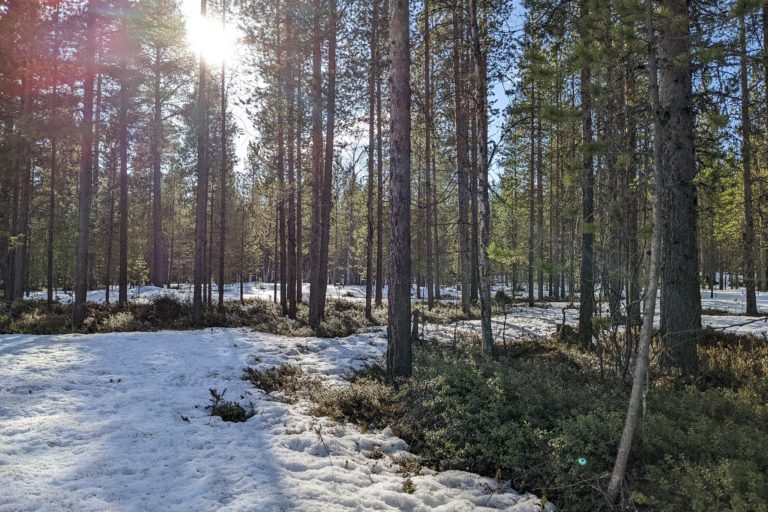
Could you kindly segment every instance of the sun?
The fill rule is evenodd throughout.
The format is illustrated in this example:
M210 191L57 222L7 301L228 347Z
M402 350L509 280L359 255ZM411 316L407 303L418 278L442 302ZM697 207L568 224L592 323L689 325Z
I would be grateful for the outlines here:
M196 56L202 55L206 62L211 65L220 64L225 61L229 63L236 57L237 34L230 24L223 28L220 21L202 17L198 14L186 17L186 29L188 45Z

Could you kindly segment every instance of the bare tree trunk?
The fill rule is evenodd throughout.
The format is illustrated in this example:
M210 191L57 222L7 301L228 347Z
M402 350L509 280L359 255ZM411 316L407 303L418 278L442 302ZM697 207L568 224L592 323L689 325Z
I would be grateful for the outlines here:
M218 306L221 311L224 307L225 265L226 232L227 170L228 164L226 126L227 122L226 70L225 59L222 59L221 72L221 116L220 149L221 155L219 183L220 211L220 224L219 229L220 239L219 243L218 296ZM226 0L223 0L222 7L222 33L225 29L226 25Z
M465 314L469 313L471 308L471 288L472 284L469 230L470 188L469 177L470 173L468 155L468 133L463 82L462 48L463 44L463 20L461 15L462 5L454 5L452 13L453 39L453 48L452 52L454 81L454 124L456 135L456 142L458 193L458 210L459 265L462 301L462 309Z
M534 278L535 256L535 170L536 166L535 123L535 99L536 93L534 80L532 78L531 83L531 101L529 141L530 145L529 182L528 198L529 208L529 228L528 251L528 303L529 307L534 307Z
M543 208L544 204L543 195L543 169L544 171L543 156L542 125L541 120L541 98L539 97L536 106L537 113L536 120L536 145L537 149L536 168L536 174L537 232L538 276L538 283L537 295L539 300L543 300L544 296L544 239L545 241Z
M390 0L389 34L390 38L390 74L389 81L391 102L390 127L390 237L388 315L387 382L392 385L398 378L411 376L410 305L410 276L411 272L410 243L411 200L410 165L411 99L409 41L409 6L407 0Z
M155 50L153 68L155 74L153 78L153 97L154 101L151 148L153 170L152 171L152 185L153 189L152 198L153 225L152 242L152 260L150 272L150 281L155 286L162 286L164 281L163 271L164 267L163 246L162 192L161 148L163 136L162 129L162 112L161 79L159 67L161 63L161 50L158 46Z
M200 326L203 320L203 303L202 286L205 274L205 246L207 235L208 173L209 175L207 148L207 109L208 111L206 88L206 62L201 54L199 61L198 108L197 131L197 175L196 198L195 247L194 283L193 298L193 309L194 323ZM201 16L206 17L206 0L201 0Z
M314 0L313 31L313 39L312 44L313 60L312 96L313 100L312 113L312 206L310 286L309 324L314 328L319 326L323 313L322 309L324 302L320 295L325 293L321 282L327 278L321 273L322 221L321 201L323 182L323 155L321 59L322 34L320 24L320 14L322 6L321 0Z
M17 245L14 255L14 299L23 299L26 277L29 236L29 225L32 179L31 133L27 125L32 109L32 83L30 77L22 76L22 86L20 116L23 122L19 130L19 156L18 160L20 181L19 186L19 200L15 215L17 215L17 234L21 240Z
M277 95L279 99L276 106L277 112L277 163L277 180L279 189L278 196L278 222L280 263L279 267L280 291L280 302L283 316L289 314L288 297L288 251L286 234L286 210L287 194L285 180L285 127L284 98L286 87L285 61L281 27L282 16L280 12L280 5L278 5L278 13L275 20L275 29L277 34L276 41L278 55L277 60ZM296 291L291 283L291 295Z
M338 14L336 6L336 0L329 0L328 7L329 11L328 44L328 92L326 117L327 121L325 145L325 159L321 198L322 230L320 258L320 278L318 282L321 291L318 295L319 307L319 317L324 319L326 297L329 254L331 199L331 192L333 177L335 120L336 112L336 55L338 24Z
M213 263L213 245L215 229L214 219L215 207L215 197L212 191L209 198L208 207L208 236L206 240L206 258L205 262L206 274L206 304L208 308L212 307ZM213 187L215 176L212 174L208 176L210 180L209 187Z
M81 149L78 227L78 238L75 273L75 298L73 310L73 325L78 328L83 324L86 314L86 308L85 304L88 281L90 230L90 215L92 198L91 194L92 184L92 154L91 150L93 138L92 128L93 112L93 93L96 44L96 18L94 4L96 0L89 0L86 21L86 48L83 61L85 65L83 105L83 118L81 126Z
M48 228L47 257L47 300L49 307L52 303L54 294L54 242L55 220L55 197L57 166L57 139L55 135L51 137L51 167L49 199ZM56 93L52 102L56 105Z
M594 181L592 148L592 120L591 71L587 63L581 69L580 91L582 116L582 247L580 291L579 334L580 344L585 350L591 348L593 335L592 318L594 311L594 268L593 249L594 235L593 231L594 211ZM589 0L580 0L580 17L583 21L589 18ZM590 37L588 28L584 26L580 35L586 43Z
M434 237L433 247L434 261L434 280L433 278L434 294L437 301L441 296L441 275L439 234L438 215L437 186L437 166L436 159L433 154L432 161L432 193L431 197L432 211L432 233L429 235Z
M478 181L478 201L480 210L479 243L478 249L480 278L479 283L481 316L482 348L483 352L488 355L493 352L493 340L491 324L491 272L488 248L490 241L490 213L488 175L488 136L487 77L487 54L480 39L484 39L486 27L479 26L476 0L469 0L470 24L473 45L475 78L475 88L477 111L476 123L479 143L478 148L477 173Z
M660 170L663 164L662 133L661 119L662 113L657 82L656 41L652 18L652 0L645 0L646 7L645 22L648 35L648 65L650 106L653 114L654 134L654 162L656 170L654 176L654 214L651 248L649 283L645 302L645 306L632 387L627 415L607 493L607 498L610 506L616 501L625 473L627 463L643 397L643 391L647 378L649 351L653 329L653 325L660 270L660 256L662 241L660 228L662 220L661 195L662 183Z
M120 305L124 305L127 301L128 281L127 269L128 263L128 141L127 111L129 100L128 96L127 71L124 56L121 65L121 70L119 100L118 127L120 170L120 192L119 215L120 219L119 234L119 260L118 283L119 287L118 300Z
M661 361L665 367L676 367L686 374L694 373L697 368L695 333L701 326L701 308L698 270L697 217L696 190L693 182L695 174L691 68L689 61L683 65L680 61L681 55L690 60L690 23L689 4L688 0L661 0L660 5L665 15L661 17L659 28L659 89L663 151L661 171L662 176L661 199L662 216L661 291L661 320L664 350Z
M376 88L376 107L377 129L376 145L377 157L377 224L376 275L375 306L380 309L383 305L383 282L384 278L383 267L383 241L384 237L383 226L383 219L384 215L383 206L384 189L383 184L383 136L381 76L381 50L377 39L376 50L376 74L375 78ZM374 0L377 6L379 5L379 0ZM378 25L379 20L378 15L375 21Z
M375 93L376 71L378 64L376 60L377 52L377 33L378 1L374 1L372 7L371 22L369 78L369 128L368 155L367 224L366 253L366 293L365 314L368 319L372 317L373 268L374 218L373 214L374 204L374 192L375 176L374 172L375 136L375 114L376 100Z
M106 250L105 273L105 303L109 305L112 279L112 257L113 245L115 208L114 193L116 177L116 168L117 164L114 146L110 150L107 163L109 175L108 186L108 190L106 196L108 214L106 232Z
M287 167L288 177L287 204L287 286L288 316L294 320L297 314L296 289L296 207L295 152L295 100L293 55L289 53L286 65L285 82L283 86L287 92L287 123L288 127L287 142ZM293 28L290 14L286 19L286 35L289 42L293 36Z
M424 119L425 129L424 133L425 147L425 199L426 209L425 213L426 243L426 280L428 309L432 309L434 305L433 272L433 244L431 224L432 216L432 209L431 154L432 149L431 138L431 126L432 118L430 80L430 38L429 15L429 0L424 0L424 42L423 46L424 54Z
M52 79L52 86L51 135L50 181L48 217L47 266L47 301L49 308L52 304L54 295L54 268L55 208L57 169L57 144L56 129L58 122L58 102L59 74L60 43L59 39L60 7L57 3L55 8L54 31L54 57Z
M303 102L301 80L297 80L295 84L298 96L298 105L296 137L296 242L296 301L300 304L303 300L303 232L302 209L303 182L302 171L302 149L301 145L303 134L304 111ZM301 67L297 71L301 77Z
M747 60L746 29L745 15L742 11L740 18L739 32L740 52L741 113L742 127L742 156L744 197L744 212L745 220L743 228L743 249L746 296L746 314L753 317L758 315L756 299L755 274L755 233L752 200L751 151L751 126L749 106L749 96Z
M627 132L627 149L630 160L626 173L627 206L628 214L627 222L628 226L627 235L628 239L627 252L627 260L629 275L627 303L627 325L631 327L640 326L642 321L640 308L640 276L642 261L638 239L638 206L637 191L634 184L637 179L638 174L637 170L638 160L636 145L637 138L635 121L629 114L625 115ZM634 105L636 99L635 72L635 62L629 61L626 68L627 96L624 108L629 112L628 104Z

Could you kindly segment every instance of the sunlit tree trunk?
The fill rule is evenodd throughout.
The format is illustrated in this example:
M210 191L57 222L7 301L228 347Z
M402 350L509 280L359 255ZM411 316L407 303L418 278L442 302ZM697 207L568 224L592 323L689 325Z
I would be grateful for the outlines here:
M474 57L475 87L475 100L477 107L477 113L476 122L478 138L478 154L477 167L479 212L480 216L478 253L480 278L479 283L481 317L482 349L485 354L491 354L493 350L493 340L491 324L491 274L490 261L488 255L488 247L490 243L490 212L488 174L488 143L487 66L487 53L483 47L486 27L479 24L476 0L469 0L470 24Z
M458 0L452 11L453 45L452 52L454 100L454 125L456 136L456 143L458 194L458 210L459 270L463 313L469 313L471 308L471 265L469 231L470 188L469 179L470 172L468 157L468 132L466 114L462 59L463 35L463 20L461 16L462 8Z
M740 14L739 31L740 55L741 114L742 148L743 183L744 195L744 212L745 220L743 228L744 271L746 294L746 314L753 317L758 315L756 299L755 272L755 232L752 199L751 148L751 125L749 99L747 50L745 13Z
M195 325L201 325L203 318L203 300L202 287L205 275L205 246L207 234L208 173L209 175L207 149L207 111L206 76L207 72L205 60L201 54L199 61L199 71L197 117L197 175L196 198L195 237L195 255L193 295L193 313ZM206 17L206 0L201 0L201 16Z
M411 197L410 170L411 103L409 37L409 6L407 0L390 0L389 36L390 40L390 190L390 237L388 315L388 339L386 373L388 383L392 384L398 378L411 376L410 304L410 286L411 262L410 245Z
M86 314L86 307L85 302L88 282L90 228L90 217L92 198L91 194L92 184L92 154L91 150L93 139L92 127L93 115L93 94L96 45L96 27L95 0L89 0L86 19L86 46L83 61L85 68L84 74L83 117L81 128L80 181L78 223L78 238L75 268L75 297L73 311L73 325L78 328L83 324Z

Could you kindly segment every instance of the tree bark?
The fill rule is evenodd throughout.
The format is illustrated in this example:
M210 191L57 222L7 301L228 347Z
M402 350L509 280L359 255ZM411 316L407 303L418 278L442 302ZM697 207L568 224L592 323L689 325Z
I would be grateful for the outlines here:
M83 117L81 128L80 183L78 221L78 238L75 271L75 297L73 311L73 326L77 328L83 325L86 314L86 297L88 280L90 231L90 215L92 198L91 194L92 184L92 156L93 92L96 45L96 21L95 6L96 0L89 0L86 21L86 46L84 58L85 69L84 76Z
M205 246L207 235L208 173L209 175L207 148L207 116L208 104L206 90L206 62L201 54L199 61L199 68L197 127L197 170L195 232L195 256L193 294L193 315L195 325L201 325L203 320L203 300L202 287L205 275ZM206 0L201 0L201 16L206 17Z
M303 300L303 229L302 211L303 191L302 146L304 111L302 92L301 79L295 82L298 98L297 102L298 108L296 120L297 125L296 134L296 245L296 302L300 304ZM301 66L298 70L299 77L301 77Z
M390 74L389 78L391 111L390 118L390 232L388 315L388 336L386 380L391 385L399 378L408 378L411 374L410 303L410 278L411 270L410 245L411 195L410 172L411 98L409 40L409 6L407 0L390 0L389 36L390 40Z
M31 134L28 125L32 108L32 82L29 76L23 75L22 84L20 116L23 122L19 129L19 144L18 148L19 154L18 162L19 166L19 199L16 214L18 218L16 231L19 238L14 254L14 272L13 299L22 299L24 294L27 270L27 258L29 243L29 227L32 187L32 167Z
M128 99L127 69L124 60L121 66L119 101L118 129L120 168L119 193L120 200L119 207L120 224L119 229L119 241L118 300L120 305L124 305L127 301L128 281L127 268L128 254L128 126L127 113L129 97Z
M476 0L469 0L470 22L474 55L475 89L477 110L476 121L478 140L478 155L477 166L478 188L478 200L480 213L478 257L479 255L479 284L481 316L482 352L489 356L493 351L493 338L491 326L491 272L488 248L490 241L490 214L488 172L488 136L487 75L487 54L483 46L486 27L479 26Z
M161 149L163 136L162 129L162 112L161 77L159 68L161 64L161 48L156 46L154 55L153 100L154 100L151 147L152 161L152 212L153 222L152 245L152 259L150 273L150 281L155 286L163 286L164 281L163 270L165 268L163 254L163 230L162 207L162 175L161 166L162 162Z
M296 124L295 117L295 99L293 55L289 53L286 65L285 82L283 86L287 93L287 124L288 128L287 139L287 176L288 180L287 199L287 286L288 316L295 320L297 312L296 291L296 198L295 193L296 189L295 170L295 128ZM286 17L286 35L287 41L291 41L293 37L293 28L290 12Z
M463 82L462 50L463 44L463 20L461 16L462 5L455 5L452 12L453 44L452 54L454 97L454 124L456 135L456 154L458 189L458 210L459 270L463 313L468 314L471 309L471 288L472 284L469 230L470 189L469 178L470 173L468 155L468 133Z
M376 59L377 53L377 33L378 1L374 1L372 5L371 20L369 78L369 119L368 162L367 215L366 260L366 291L365 314L368 319L372 317L372 300L374 272L373 265L374 221L374 207L375 163L374 159L375 151L375 124L376 92L375 87L377 63Z
M593 249L594 235L593 231L594 211L594 183L592 145L592 119L591 70L587 63L581 69L581 78L580 89L582 121L582 247L580 290L579 339L582 347L586 350L591 347L593 334L592 319L594 312L594 268ZM587 26L589 22L589 0L580 0L581 37L584 43L588 44L590 40L590 34Z
M655 168L654 181L653 230L652 234L649 283L646 299L633 382L626 419L607 493L608 505L613 505L618 495L625 473L627 463L643 397L643 391L647 378L650 343L654 328L653 324L660 271L660 261L662 240L660 227L662 220L661 195L663 185L660 172L663 162L661 111L657 81L657 71L655 35L652 19L652 0L645 0L646 8L645 23L648 34L648 61L647 70L649 77L649 101L653 117L654 133L653 151Z
M424 75L424 138L425 144L424 148L425 154L425 198L426 209L425 213L426 243L426 264L425 272L426 276L427 298L428 309L432 309L434 305L433 272L433 244L431 224L432 216L432 197L431 164L432 153L431 130L432 114L431 110L430 55L429 0L424 0L424 41L423 45L424 57L423 71Z
M746 24L745 15L742 11L740 18L739 32L740 54L741 115L743 184L744 194L744 215L745 219L743 229L743 250L746 299L746 316L758 316L756 297L755 274L755 233L752 200L751 151L751 125L749 99L747 50L746 37Z
M535 109L535 84L532 76L531 81L531 101L529 141L530 147L529 182L528 198L529 220L528 259L528 303L529 307L534 307L534 279L535 257L535 170L536 166L535 123L536 114Z
M545 238L544 229L544 220L543 209L544 205L543 192L543 174L544 170L543 155L543 144L541 114L541 95L539 95L536 107L537 112L536 121L536 146L537 150L536 167L536 187L537 219L537 238L536 242L537 246L538 273L537 278L538 283L537 296L539 300L544 300L544 242Z
M312 217L310 255L310 289L309 322L313 328L319 326L322 316L322 305L320 293L324 293L320 281L327 277L320 273L321 260L322 232L321 192L323 180L323 143L321 54L322 34L320 24L320 15L322 7L321 0L314 0L313 31L312 49L313 55L312 96Z
M376 86L376 112L377 134L376 138L377 164L377 211L376 215L377 221L376 278L375 301L375 306L380 309L383 305L383 283L384 279L383 248L384 233L383 229L384 217L383 202L384 198L383 175L383 146L381 72L381 50L377 40L376 49L376 74L375 78ZM378 25L380 19L377 17L375 21ZM377 6L379 5L379 0L374 0Z
M228 162L226 126L227 122L226 70L226 64L225 59L222 59L221 72L221 118L220 149L221 155L219 183L220 211L220 221L219 229L220 239L219 243L218 296L218 308L223 311L224 305L224 301L226 241L226 214L227 192L227 178ZM224 32L226 25L226 0L223 0L222 7L222 32Z
M661 17L659 25L659 89L662 143L661 189L662 229L661 270L661 320L663 339L662 363L664 367L676 367L686 375L697 370L695 334L701 327L701 308L698 270L697 217L696 190L693 181L696 173L694 151L693 119L689 29L690 19L688 0L661 0L660 5L665 15Z

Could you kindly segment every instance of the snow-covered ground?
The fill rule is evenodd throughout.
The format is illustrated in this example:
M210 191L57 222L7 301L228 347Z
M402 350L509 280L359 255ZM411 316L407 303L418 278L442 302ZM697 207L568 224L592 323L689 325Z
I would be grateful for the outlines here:
M185 284L170 288L151 286L128 287L128 300L138 302L144 302L153 300L159 297L171 297L183 301L191 301L193 294L192 285ZM243 287L243 299L256 299L273 300L275 291L273 283L246 282ZM328 285L326 296L333 299L343 298L353 300L360 300L365 298L365 287L356 285L343 286ZM224 298L228 301L240 300L240 293L239 284L233 283L224 285ZM88 291L87 300L91 302L101 304L105 302L106 294L104 289ZM54 296L62 303L70 303L73 299L73 292L57 291ZM29 299L45 300L48 292L42 291L30 293ZM118 287L111 287L110 298L113 303L117 300ZM304 283L302 290L305 297L309 296L310 284ZM215 300L218 295L218 286L214 284L212 289ZM279 300L280 292L278 285L277 297Z
M507 310L506 325L503 316L492 317L492 329L496 343L512 342L527 339L534 339L553 334L563 319L563 308L565 308L565 323L572 326L578 325L579 311L566 302L551 302L546 308L533 307L509 306ZM757 318L733 315L702 315L702 326L742 334L749 334L762 337L768 337L768 315ZM455 329L464 329L480 334L480 320L469 320L457 323L449 327L431 324L422 327L424 335L447 341L453 338ZM732 312L739 313L738 298L722 297L715 299L719 309L725 309L724 305L730 304ZM762 294L764 298L757 304L762 312L768 311L768 294ZM709 298L702 298L703 307L718 307L712 305ZM657 313L654 324L659 325L659 309L657 304Z
M465 472L425 473L412 478L414 494L404 492L405 477L390 457L375 461L365 456L376 446L389 455L404 453L408 446L387 430L365 432L306 414L305 406L271 401L240 378L243 366L264 367L290 362L337 384L344 372L384 353L386 344L381 331L338 339L294 338L250 332L244 329L214 329L199 331L50 336L0 335L0 506L0 511L230 511L432 510L455 511L499 509L515 511L540 511L541 505L535 496L496 492L497 482ZM226 423L207 414L208 388L227 389L225 398L253 404L257 414L244 423Z

